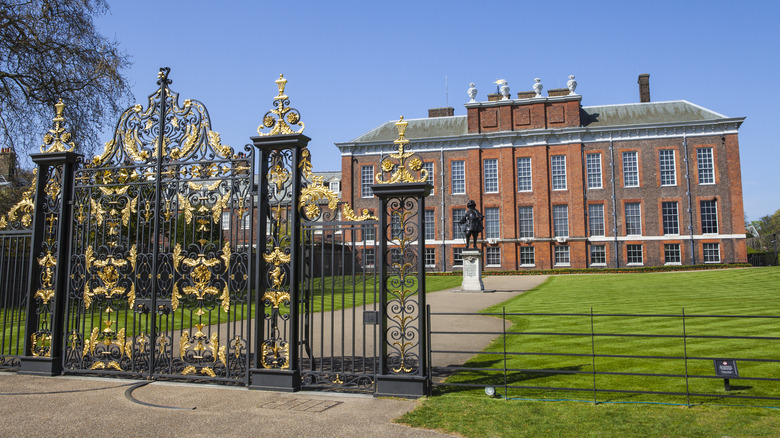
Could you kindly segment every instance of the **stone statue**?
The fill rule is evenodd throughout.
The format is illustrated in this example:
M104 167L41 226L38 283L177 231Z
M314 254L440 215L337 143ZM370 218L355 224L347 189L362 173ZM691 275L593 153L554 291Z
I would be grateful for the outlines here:
M477 94L477 88L476 90L475 85L472 81L472 83L470 83L470 87L467 91L468 95L470 99L469 102L476 102L475 98Z
M468 210L458 223L462 226L462 230L466 237L466 248L468 248L470 238L473 238L473 248L476 249L477 238L479 234L483 229L483 222L484 216L477 210L475 201L471 200L467 203Z

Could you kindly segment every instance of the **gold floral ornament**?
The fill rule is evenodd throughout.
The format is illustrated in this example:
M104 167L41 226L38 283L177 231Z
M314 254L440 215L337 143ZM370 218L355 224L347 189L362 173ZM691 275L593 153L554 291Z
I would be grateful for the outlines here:
M260 136L267 136L291 134L299 134L303 132L304 128L304 124L300 119L300 114L296 108L289 107L289 98L284 92L287 81L281 73L279 77L275 82L278 87L279 93L274 99L274 104L276 108L269 111L264 115L262 122L257 131ZM294 131L291 126L300 126L300 130ZM263 132L264 129L270 129L270 132Z
M375 177L377 184L408 183L424 182L428 180L428 171L423 168L423 162L421 158L412 152L405 151L405 147L410 142L405 137L405 132L408 124L401 115L399 122L395 123L398 130L399 138L393 142L398 148L397 153L390 153L381 163L382 172ZM388 179L384 179L383 174L393 172Z
M65 130L61 125L65 120L62 114L65 106L61 98L55 106L56 115L53 121L55 125L54 129L50 129L48 133L44 135L44 143L41 147L40 151L44 153L67 152L72 152L75 148L75 143L71 141L71 133L65 131Z

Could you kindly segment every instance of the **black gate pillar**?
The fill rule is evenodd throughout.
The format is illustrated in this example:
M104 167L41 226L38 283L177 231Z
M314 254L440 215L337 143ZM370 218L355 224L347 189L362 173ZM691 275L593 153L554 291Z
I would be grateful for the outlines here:
M407 123L402 119L396 123L400 137L394 142L398 147L398 152L391 154L381 162L381 173L376 177L377 184L372 186L374 193L380 200L380 253L379 264L381 284L379 374L376 378L376 396L419 397L429 394L431 385L426 361L428 356L426 314L424 256L425 223L424 219L425 197L429 195L432 187L427 181L428 176L420 157L403 149L409 141L404 138ZM380 178L386 173L388 178Z
M298 365L299 323L299 301L301 241L301 219L298 207L301 187L301 153L311 139L301 133L303 129L299 112L289 106L289 98L283 93L287 80L281 75L276 82L280 92L274 99L275 108L266 113L258 130L259 136L250 138L260 153L258 199L259 219L254 223L257 253L255 303L255 325L254 358L250 372L250 388L281 391L296 391L300 389L301 379ZM297 132L291 129L290 125L302 126ZM270 129L270 133L263 133L263 129Z
M74 152L75 144L69 141L70 136L61 125L64 105L61 100L56 106L55 127L44 138L42 153L29 155L37 167L37 178L35 190L35 206L33 219L29 277L29 289L26 313L26 325L24 355L21 359L20 374L55 375L61 374L62 366L64 309L67 290L67 260L70 243L70 207L76 162L83 156Z

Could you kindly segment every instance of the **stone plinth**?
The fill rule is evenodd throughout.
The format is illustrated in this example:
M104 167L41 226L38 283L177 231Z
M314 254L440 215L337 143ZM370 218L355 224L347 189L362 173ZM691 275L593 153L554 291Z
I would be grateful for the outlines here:
M482 254L480 250L472 249L465 249L462 251L463 269L463 279L461 287L462 291L469 292L484 292L484 284L481 278L482 274Z

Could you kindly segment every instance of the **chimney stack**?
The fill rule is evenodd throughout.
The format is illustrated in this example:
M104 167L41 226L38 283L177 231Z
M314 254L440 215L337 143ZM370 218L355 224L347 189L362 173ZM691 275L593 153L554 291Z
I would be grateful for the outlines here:
M640 74L638 77L639 90L640 100L641 103L645 103L650 102L649 78L649 74Z
M454 107L442 107L440 108L432 108L428 110L428 114L429 118L444 117L449 117L454 115Z

